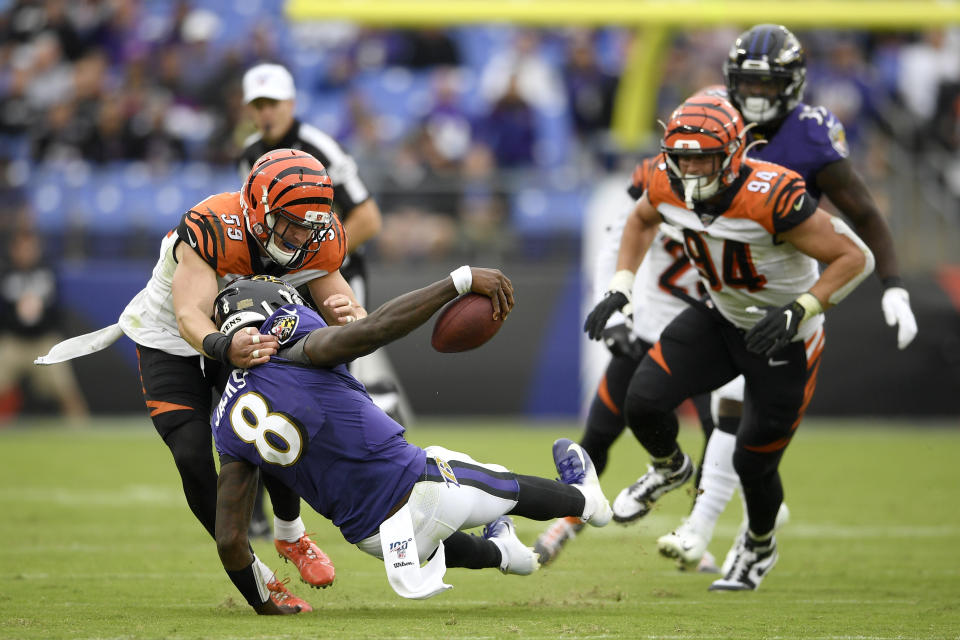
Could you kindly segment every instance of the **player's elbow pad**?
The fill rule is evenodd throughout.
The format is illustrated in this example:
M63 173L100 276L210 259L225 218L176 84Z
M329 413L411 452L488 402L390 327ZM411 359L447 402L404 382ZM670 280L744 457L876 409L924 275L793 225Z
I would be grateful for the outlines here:
M875 259L872 252L861 239L844 221L839 218L834 216L831 221L836 232L849 238L865 256L864 265L860 272L853 277L830 296L828 301L831 305L835 305L840 302L868 276L873 272L875 265Z

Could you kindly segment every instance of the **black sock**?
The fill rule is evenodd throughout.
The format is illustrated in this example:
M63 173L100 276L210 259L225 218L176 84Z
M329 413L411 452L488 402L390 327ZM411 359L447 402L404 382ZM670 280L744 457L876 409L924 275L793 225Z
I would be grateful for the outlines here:
M449 568L465 568L472 569L499 568L502 558L500 550L492 541L478 536L465 533L461 531L456 531L443 541L446 565Z
M573 486L539 477L516 474L516 478L519 485L518 502L510 514L542 521L568 516L582 517L585 506L585 496Z
M728 434L736 435L739 425L741 419L740 416L721 416L718 420L717 428L721 431Z
M674 472L678 471L683 465L684 459L684 454L678 445L676 449L669 457L661 458L652 458L653 467L661 470L665 469Z

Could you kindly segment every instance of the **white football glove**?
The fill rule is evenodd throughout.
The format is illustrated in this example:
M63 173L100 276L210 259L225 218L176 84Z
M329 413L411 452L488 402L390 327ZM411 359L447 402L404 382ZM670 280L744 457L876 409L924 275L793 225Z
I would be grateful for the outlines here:
M909 302L909 293L903 287L890 287L883 292L881 304L887 326L898 326L897 344L900 350L905 349L913 340L917 334L918 330L917 324Z

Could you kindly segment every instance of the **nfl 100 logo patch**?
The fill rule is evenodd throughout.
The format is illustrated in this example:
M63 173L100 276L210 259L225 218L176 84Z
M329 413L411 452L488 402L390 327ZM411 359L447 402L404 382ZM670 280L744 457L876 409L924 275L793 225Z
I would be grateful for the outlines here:
M287 314L276 317L271 327L269 332L276 337L281 344L285 343L294 333L299 322L299 316L292 314Z
M405 566L410 566L414 564L413 562L407 560L407 554L410 542L412 541L412 537L407 539L389 543L388 551L395 559L393 564L394 568L399 568Z

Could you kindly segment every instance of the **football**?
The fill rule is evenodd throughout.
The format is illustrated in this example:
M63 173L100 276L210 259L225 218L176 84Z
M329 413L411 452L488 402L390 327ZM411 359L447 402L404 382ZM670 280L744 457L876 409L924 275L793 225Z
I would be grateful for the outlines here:
M446 305L441 311L434 326L431 342L434 349L443 353L452 353L470 350L483 345L497 333L502 324L502 319L492 320L493 310L491 299L486 296L474 293L466 293Z

